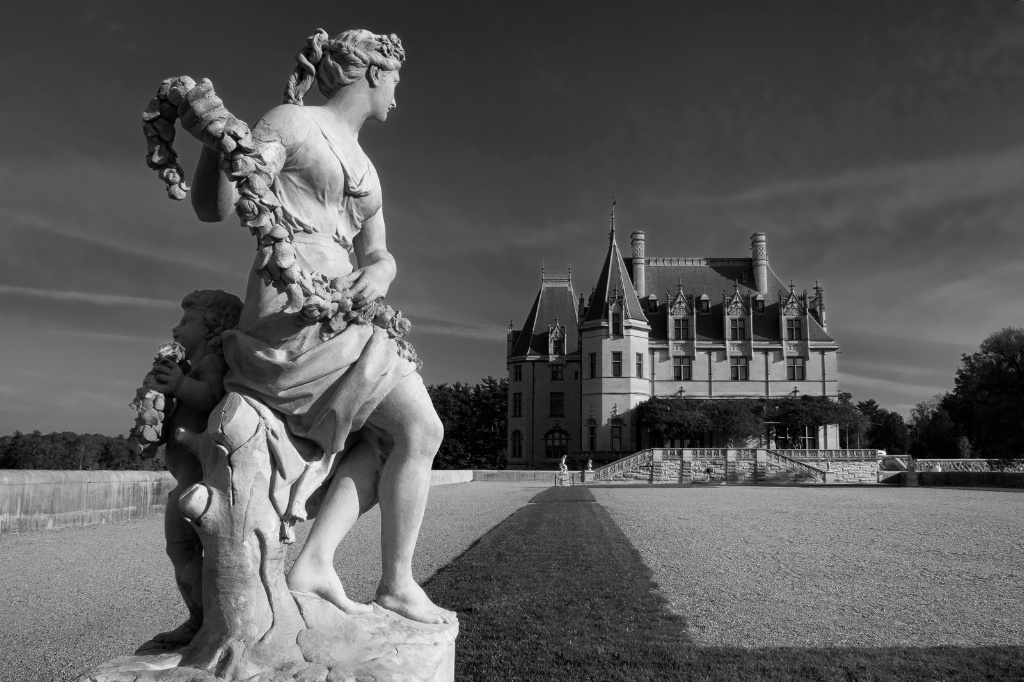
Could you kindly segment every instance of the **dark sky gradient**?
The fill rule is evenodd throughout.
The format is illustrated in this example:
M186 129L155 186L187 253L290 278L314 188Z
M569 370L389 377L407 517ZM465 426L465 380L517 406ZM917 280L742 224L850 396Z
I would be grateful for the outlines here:
M278 102L295 53L317 26L332 34L355 27L400 34L409 53L394 111L386 124L368 126L360 140L382 176L390 247L400 266L388 300L414 320L413 341L424 361L428 384L505 375L505 329L511 318L520 326L536 293L542 259L550 271L572 267L576 293L590 292L605 253L609 198L616 195L620 247L627 249L630 230L646 230L648 256L747 256L751 232L766 231L771 265L779 278L809 290L818 278L826 288L830 329L841 345L840 388L905 413L916 403L950 387L960 356L1000 327L1024 325L1024 3L1007 0L904 2L659 2L439 2L231 3L42 2L6 8L0 45L2 155L0 159L0 433L30 429L125 433L133 420L128 405L157 345L168 340L182 295L196 288L225 288L241 294L254 245L234 219L216 225L198 224L188 205L167 200L160 181L145 166L140 113L164 77L210 77L231 111L251 124ZM190 172L199 145L180 133L178 147Z

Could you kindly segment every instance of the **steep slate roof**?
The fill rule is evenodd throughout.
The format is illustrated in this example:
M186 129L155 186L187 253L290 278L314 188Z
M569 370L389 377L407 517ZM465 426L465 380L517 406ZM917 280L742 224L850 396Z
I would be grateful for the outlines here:
M710 303L710 314L696 315L695 339L702 341L721 341L725 339L725 330L723 326L723 290L731 299L737 283L739 291L745 302L748 293L756 296L752 259L748 258L667 259L649 258L645 267L646 293L658 296L658 313L650 315L650 339L668 339L666 307L668 303L665 298L667 292L670 299L674 299L682 283L682 290L688 297L692 292L698 298L706 292ZM779 324L779 292L789 293L789 286L783 284L769 267L767 291L765 295L765 313L753 315L752 340L781 342ZM806 334L810 341L834 341L822 328L812 314ZM625 260L626 272L632 273L632 258Z
M608 254L589 304L589 308L580 325L585 325L592 322L600 322L608 319L610 298L617 293L622 295L623 321L632 320L647 324L648 320L637 296L632 282L630 270L625 264L612 233Z
M531 354L548 355L548 327L557 323L565 326L565 351L566 355L578 352L577 304L569 276L543 274L541 287L521 331L516 332L512 350L509 357L515 357Z

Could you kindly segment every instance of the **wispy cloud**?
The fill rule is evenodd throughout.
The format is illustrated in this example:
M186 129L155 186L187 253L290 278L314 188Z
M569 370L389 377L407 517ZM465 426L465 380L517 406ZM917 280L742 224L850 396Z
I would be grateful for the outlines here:
M223 274L223 267L213 263L204 262L204 258L198 258L194 255L166 248L151 248L94 232L87 232L37 213L0 206L0 220L10 225L43 231L66 238L80 241L130 256L141 258L146 262L163 263L216 273Z
M0 295L28 296L55 300L81 302L107 306L114 305L118 306L125 305L155 307L176 309L180 307L180 302L159 299L144 298L74 291L48 290L0 284Z

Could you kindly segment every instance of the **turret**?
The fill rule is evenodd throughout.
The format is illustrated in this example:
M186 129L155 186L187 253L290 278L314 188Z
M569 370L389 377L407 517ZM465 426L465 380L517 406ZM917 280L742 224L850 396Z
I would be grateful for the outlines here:
M760 295L767 295L768 277L768 259L766 245L766 235L763 233L756 233L751 236L751 256L753 268L755 288Z

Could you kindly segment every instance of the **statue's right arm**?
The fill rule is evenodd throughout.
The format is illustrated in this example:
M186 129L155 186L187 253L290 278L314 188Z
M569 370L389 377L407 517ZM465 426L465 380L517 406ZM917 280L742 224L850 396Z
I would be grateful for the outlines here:
M204 145L195 170L191 195L192 205L198 218L204 222L218 222L224 220L231 212L238 198L233 181L221 168L221 153Z

